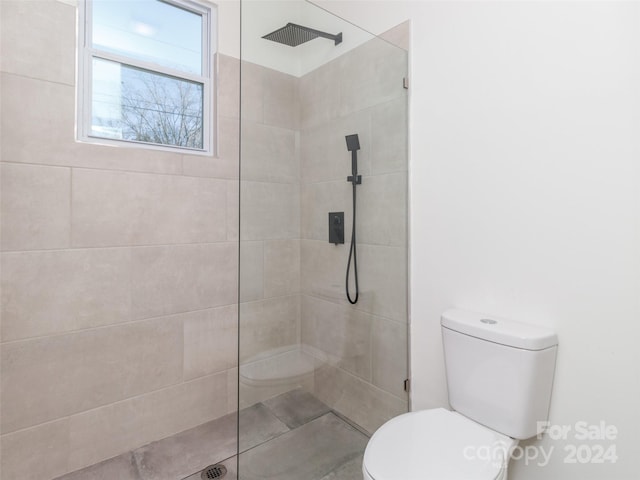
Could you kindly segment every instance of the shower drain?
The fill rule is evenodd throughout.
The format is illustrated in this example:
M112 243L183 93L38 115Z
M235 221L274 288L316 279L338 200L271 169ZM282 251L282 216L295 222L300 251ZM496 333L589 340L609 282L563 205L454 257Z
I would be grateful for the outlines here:
M203 470L200 477L204 480L218 479L222 478L227 474L227 470L225 466L221 464L216 464L207 467Z

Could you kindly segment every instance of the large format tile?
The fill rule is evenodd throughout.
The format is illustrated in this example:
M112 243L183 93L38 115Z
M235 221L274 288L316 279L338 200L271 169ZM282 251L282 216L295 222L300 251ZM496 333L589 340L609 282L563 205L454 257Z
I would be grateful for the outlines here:
M393 172L406 172L408 168L408 106L406 97L401 97L373 107L371 111L371 149L372 173L376 175Z
M302 128L306 128L314 126L330 121L338 117L340 110L340 88L339 79L342 74L339 69L338 62L332 61L309 73L301 77L299 81L300 113L300 124Z
M364 177L362 185L357 187L357 222L356 229L358 243L402 247L407 246L407 219L408 215L407 186L407 180L406 173L397 173Z
M72 207L73 245L78 247L124 245L145 245L178 243L213 242L226 240L226 183L220 180L170 175L158 175L83 169L73 169Z
M237 333L238 309L236 304L222 307L181 314L176 316L184 321L184 379L187 380L229 369L237 366Z
M240 244L240 279L239 290L240 302L248 302L262 299L264 296L264 242L260 241L242 241Z
M372 433L388 420L408 410L408 401L394 396L356 377L341 369L328 365L316 370L314 395L334 410L348 418L368 432Z
M364 312L357 310L352 306L339 304L309 296L303 295L301 301L301 340L304 345L309 345L325 353L329 363L340 367L367 381L371 381L371 337L373 316Z
M217 111L220 116L235 118L239 118L240 102L240 61L236 58L218 53L217 55L218 65L218 81L217 90L218 98Z
M66 416L164 387L179 382L182 377L183 338L182 325L170 319L155 319L146 321L90 330L82 332L4 344L2 348L2 431L9 432Z
M1 250L23 250L64 248L70 245L70 201L71 179L70 169L66 168L12 164L2 164L1 210Z
M236 415L227 415L218 419L147 445L135 450L134 454L141 480L175 480L183 478L210 465L235 455L237 451L237 426Z
M300 226L300 186L295 184L270 183L247 181L242 181L240 186L242 210L240 217L240 230L243 240L288 239L299 238Z
M307 391L300 389L296 389L265 401L262 403L279 419L292 429L299 427L325 414L330 412L330 408Z
M360 454L351 460L342 465L339 466L334 470L322 478L321 480L362 480L363 476L363 458L364 454Z
M69 440L69 422L67 418L59 420L16 432L2 435L0 448L2 452L0 470L2 480L36 480L49 479L67 472L67 461L70 449Z
M403 87L403 78L407 76L407 52L381 39L375 38L354 49L350 53L337 59L340 76L340 113L343 115L407 95L407 91Z
M269 240L264 242L264 295L266 298L292 294L300 292L300 241L297 239L285 239L283 240Z
M239 175L239 136L240 132L239 119L235 117L218 116L217 121L217 135L216 140L217 146L217 155L213 157L201 155L183 155L182 160L183 171L184 175L203 177L210 177L230 179L237 179Z
M226 372L222 372L139 396L89 411L70 417L70 445L69 470L73 471L140 447L149 443L198 426L226 415L227 403L227 379ZM235 429L235 420L230 420L231 428Z
M363 451L367 442L367 437L348 425L333 414L329 413L309 423L260 446L241 454L238 468L240 477L244 480L319 480L337 467L351 460Z
M243 121L242 126L242 152L241 175L243 180L288 183L297 183L299 175L299 164L296 149L296 131L248 121Z
M302 130L300 134L300 156L302 181L307 183L312 182L338 181L347 182L347 176L351 175L351 154L347 149L345 135L358 134L360 148L357 152L358 164L358 174L366 176L371 173L372 140L371 135L371 110L364 110L354 112L343 117L334 118L329 122Z
M299 81L297 77L290 75L271 69L265 69L263 79L263 86L264 92L263 103L264 107L263 120L264 124L290 129L299 129L299 123L300 101L298 94Z
M91 466L57 478L56 480L140 480L137 467L132 453L126 453Z
M379 317L375 317L372 328L372 383L382 389L400 398L406 398L407 394L404 390L403 380L408 377L408 323L403 323L392 321Z
M131 171L178 174L182 173L182 156L178 153L138 148L116 147L76 142L74 134L75 128L75 90L73 86L4 73L2 73L1 86L1 98L2 106L0 126L2 133L1 154L3 161L39 164ZM37 133L38 141L34 141L34 125L38 126ZM24 2L38 4L41 2Z
M338 303L347 303L345 296L345 272L348 260L349 248L348 244L335 246L325 241L301 240L301 285L302 293L311 295Z
M261 403L258 403L250 407L240 410L239 419L239 451L244 452L289 431L289 428L273 414L271 410Z
M41 252L7 253L2 255L1 283L2 289L2 340L6 341L65 332L103 325L113 324L129 320L131 313L130 250L119 248L109 249L65 250Z
M146 247L132 248L132 314L134 318L144 318L203 309L235 303L237 298L237 244L229 242L223 243Z
M299 318L300 307L298 295L279 297L240 304L240 357L243 362L254 358L259 355L271 350L296 344L298 340Z
M1 66L3 71L70 85L75 85L75 63L76 37L75 33L76 9L57 1L33 1L3 0L2 5L2 21L0 42L3 46Z

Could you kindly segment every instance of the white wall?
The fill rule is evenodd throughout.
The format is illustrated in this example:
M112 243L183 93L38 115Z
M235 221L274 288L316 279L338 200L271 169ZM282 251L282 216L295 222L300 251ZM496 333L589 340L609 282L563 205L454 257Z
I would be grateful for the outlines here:
M631 480L639 477L640 377L640 179L640 4L633 2L427 2L315 0L319 4L377 34L408 18L412 19L411 158L412 331L413 409L447 405L438 314L448 306L461 306L555 328L559 335L560 347L551 413L551 423L574 426L577 421L613 424L620 430L616 441L577 441L572 430L566 441L528 442L536 447L555 448L547 467L514 462L512 480L581 479ZM619 458L616 464L565 464L566 444L616 446Z

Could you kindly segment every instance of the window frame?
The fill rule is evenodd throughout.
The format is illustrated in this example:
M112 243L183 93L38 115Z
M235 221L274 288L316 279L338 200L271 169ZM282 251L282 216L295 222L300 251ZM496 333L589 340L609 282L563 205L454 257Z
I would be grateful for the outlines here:
M213 156L216 152L215 97L215 88L217 49L217 39L213 27L216 23L217 15L217 5L204 1L182 0L157 0L169 5L198 14L202 16L202 71L201 75L178 70L152 62L141 60L126 55L109 52L92 46L92 16L93 0L78 0L78 35L76 103L76 139L80 142L134 148L140 148L186 154ZM102 137L91 133L92 121L93 58L105 60L186 81L202 84L203 95L202 148L196 148L131 140Z

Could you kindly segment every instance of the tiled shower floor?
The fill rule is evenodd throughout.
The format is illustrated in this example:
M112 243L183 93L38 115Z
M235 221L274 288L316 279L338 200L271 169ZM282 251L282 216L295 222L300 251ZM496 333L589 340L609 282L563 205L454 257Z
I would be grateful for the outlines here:
M64 480L200 480L200 470L211 464L223 463L229 471L224 480L237 480L238 462L242 480L361 480L362 457L368 438L335 414L325 405L310 394L301 390L294 390L240 411L240 460L236 459L236 415L229 415L87 468L58 478Z

